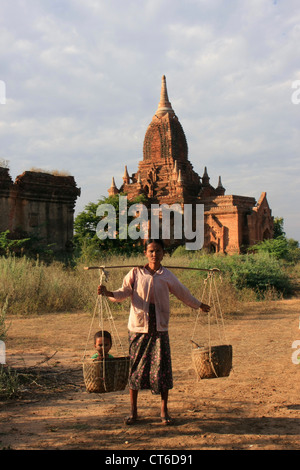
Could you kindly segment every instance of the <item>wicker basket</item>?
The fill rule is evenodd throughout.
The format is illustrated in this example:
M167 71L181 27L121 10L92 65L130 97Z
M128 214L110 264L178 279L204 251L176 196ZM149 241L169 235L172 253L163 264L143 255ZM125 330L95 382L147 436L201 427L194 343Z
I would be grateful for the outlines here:
M220 345L218 346L212 346L212 347L192 349L192 357L193 363L198 379L214 378L221 377L228 377L232 368L232 345Z
M129 368L129 363L130 359L128 355L127 357L117 357L105 359L105 361L92 361L90 360L83 363L83 373L86 390L89 392L103 393L124 390L128 382Z

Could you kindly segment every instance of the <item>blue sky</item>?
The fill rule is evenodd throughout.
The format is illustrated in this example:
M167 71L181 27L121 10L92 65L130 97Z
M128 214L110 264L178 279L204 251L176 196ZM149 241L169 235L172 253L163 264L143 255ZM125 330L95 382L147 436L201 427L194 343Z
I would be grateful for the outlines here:
M144 135L159 102L162 74L166 75L169 98L186 134L189 148L189 158L196 172L201 176L206 165L212 185L217 185L219 174L227 193L259 198L265 190L274 216L283 217L287 236L300 240L299 200L300 104L292 103L293 83L300 79L300 0L162 0L24 0L2 0L0 19L0 79L6 84L6 103L0 105L0 159L8 160L12 178L31 168L64 171L74 176L82 194L76 204L76 214L83 210L87 203L106 196L113 175L117 185L121 186L125 163L130 174L136 171L142 156Z

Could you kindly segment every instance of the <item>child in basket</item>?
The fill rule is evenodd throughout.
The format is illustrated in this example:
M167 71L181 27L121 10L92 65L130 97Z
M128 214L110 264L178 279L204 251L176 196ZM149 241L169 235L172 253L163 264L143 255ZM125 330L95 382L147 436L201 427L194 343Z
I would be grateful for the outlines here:
M95 333L94 338L94 345L97 351L91 358L91 359L96 360L103 360L103 356L105 355L105 358L113 358L113 357L109 352L112 346L112 341L111 334L107 331L103 330L105 331L99 331Z
M148 263L143 267L133 268L125 277L121 288L112 292L107 290L104 285L98 286L98 294L105 295L112 301L121 301L131 296L131 304L128 324L129 336L129 349L130 361L129 382L131 409L131 414L124 422L129 425L135 423L138 417L137 407L138 389L151 389L152 393L161 394L161 422L166 425L172 424L172 420L168 412L168 392L173 386L171 359L168 330L170 310L169 305L169 293L173 294L188 306L195 309L201 309L207 313L211 308L194 297L190 292L176 277L173 273L161 265L164 254L164 245L162 240L149 239L145 245L145 253Z

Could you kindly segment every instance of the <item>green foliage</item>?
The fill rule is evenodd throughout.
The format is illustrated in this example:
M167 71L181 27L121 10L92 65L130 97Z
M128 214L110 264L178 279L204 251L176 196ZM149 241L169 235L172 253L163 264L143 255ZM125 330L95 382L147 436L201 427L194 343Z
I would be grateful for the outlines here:
M268 253L273 256L277 259L281 259L287 262L292 264L296 264L300 259L300 252L299 243L295 240L285 238L282 234L275 239L270 240L266 240L250 248L257 252L264 252Z
M275 217L277 218L274 218L274 222L273 237L275 239L282 236L285 237L284 226L284 219L279 217Z
M5 399L13 397L18 392L19 386L18 375L9 368L4 365L5 364L0 364L0 397ZM3 341L6 339L6 335L8 328L5 321L6 313L8 305L8 298L7 296L4 304L0 309L0 340Z
M14 371L9 367L0 364L0 398L3 399L8 399L13 397L17 395L19 391L20 387L19 377L16 371Z
M97 286L99 282L99 270L93 270L85 271L83 263L68 269L63 263L55 262L49 264L25 258L12 257L0 257L0 305L2 305L2 312L8 315L25 315L61 312L84 311L92 312L95 306ZM167 255L164 260L164 265L203 268L207 269L218 268L222 271L222 277L223 281L220 287L225 296L224 302L235 297L242 301L247 299L260 300L269 292L278 293L286 296L292 293L293 281L299 278L299 264L292 270L285 267L282 260L278 260L267 253L229 256L195 254L191 259L189 251L187 256L175 257ZM191 291L196 297L201 299L203 282L207 275L206 271L194 271L178 269L174 271L176 275ZM124 265L142 265L145 261L145 256L141 254L130 257L118 255L107 257L103 256L99 261L99 265L107 266ZM108 270L109 274L108 288L113 291L121 286L124 275L128 272L129 268ZM130 299L126 302L114 304L114 311L128 311ZM171 305L181 306L171 295ZM3 316L2 329L3 335L6 330Z
M0 256L11 256L11 255L19 257L26 255L28 257L35 258L38 256L42 259L46 261L53 261L55 257L52 248L53 245L45 245L42 240L37 233L32 234L29 236L25 233L17 229L13 234L8 230L0 233Z
M172 258L179 258L183 256L187 258L192 258L193 252L191 251L186 250L185 246L179 245L172 253Z
M3 232L0 232L0 255L4 255L17 254L22 253L22 251L29 240L29 238L21 239L14 239L10 238L10 232L11 231L7 230Z
M284 222L283 218L274 218L274 238L265 240L254 245L250 247L248 251L256 253L268 253L273 256L277 259L283 260L288 263L295 264L299 262L300 258L300 252L299 243L295 240L286 238L283 226Z
M78 302L79 292L75 277L72 270L67 270L62 264L53 262L48 266L38 259L34 261L24 256L19 258L12 256L8 257L0 257L0 275L1 279L0 288L0 302L3 304L8 298L8 303L6 310L8 314L15 314L40 313L48 311L59 311L68 308Z
M6 314L8 306L8 296L7 296L2 307L0 309L0 340L3 341L5 340L6 336L7 329L5 321L6 319Z
M261 242L249 248L249 251L261 253L259 252L268 253L273 256L277 259L286 259L288 255L289 248L287 239L283 235L279 235L276 239L268 239Z
M129 237L122 239L120 235L119 212L119 195L115 195L100 199L97 203L90 203L86 205L85 210L76 217L74 223L75 234L74 239L74 243L77 256L81 256L84 260L91 260L109 253L113 255L117 253L130 255L128 254L141 253L143 250L141 240L133 240ZM108 237L104 240L99 239L96 232L98 223L108 214L106 212L103 217L97 216L97 207L102 204L109 204L115 208L116 214L116 227L115 240ZM134 204L140 203L145 204L146 200L144 196L140 196L131 201L128 200L128 209ZM128 216L126 231L133 218ZM121 197L126 195L120 194Z
M221 270L233 286L238 290L249 288L255 292L258 298L266 291L271 288L284 295L290 295L293 289L291 279L284 269L282 261L267 253L263 253L255 254L226 256L204 256L196 261L192 262L190 266L205 268L210 268L215 267Z
M85 206L85 210L82 212L75 218L74 225L76 240L80 242L84 240L92 240L96 233L96 228L100 218L96 216L96 212L100 201L98 204L91 202Z
M300 262L300 251L299 242L293 239L287 239L288 249L286 260L292 264L296 265L296 264Z

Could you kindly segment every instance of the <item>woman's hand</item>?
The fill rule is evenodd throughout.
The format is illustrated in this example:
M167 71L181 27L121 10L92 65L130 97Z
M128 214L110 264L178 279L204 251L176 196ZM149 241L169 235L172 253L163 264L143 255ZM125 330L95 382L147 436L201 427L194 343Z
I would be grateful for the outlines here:
M107 289L105 285L99 285L97 291L98 295L102 295L110 297L113 297L113 293L107 290Z
M201 310L205 312L209 312L211 308L209 305L202 303L200 307Z
M97 292L99 296L100 295L105 295L106 297L107 293L107 289L105 285L99 285L98 288Z

